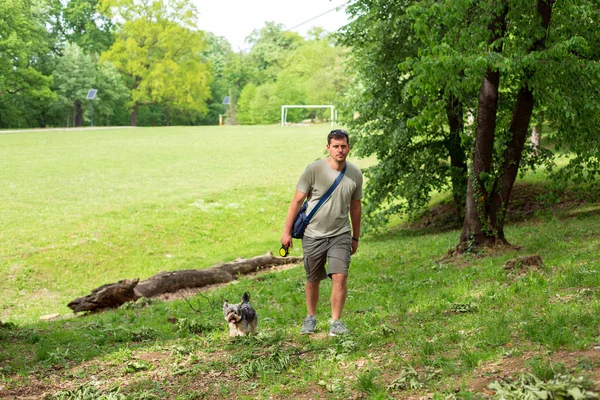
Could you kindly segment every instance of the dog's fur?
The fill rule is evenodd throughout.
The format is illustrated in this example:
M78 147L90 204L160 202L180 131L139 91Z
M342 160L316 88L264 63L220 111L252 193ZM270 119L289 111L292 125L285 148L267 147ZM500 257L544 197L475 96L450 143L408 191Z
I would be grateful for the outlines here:
M223 309L224 317L229 325L229 336L231 337L248 335L249 331L255 334L257 333L258 317L256 312L249 302L250 296L246 291L242 297L242 301L238 304L230 304L226 301L224 302Z

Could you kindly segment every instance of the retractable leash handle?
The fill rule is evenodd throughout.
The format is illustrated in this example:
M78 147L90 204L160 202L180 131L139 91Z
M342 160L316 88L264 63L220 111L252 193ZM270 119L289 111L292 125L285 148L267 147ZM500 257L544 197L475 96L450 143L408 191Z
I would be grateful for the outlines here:
M287 257L289 254L289 247L282 245L280 249L279 248L279 253L281 257Z

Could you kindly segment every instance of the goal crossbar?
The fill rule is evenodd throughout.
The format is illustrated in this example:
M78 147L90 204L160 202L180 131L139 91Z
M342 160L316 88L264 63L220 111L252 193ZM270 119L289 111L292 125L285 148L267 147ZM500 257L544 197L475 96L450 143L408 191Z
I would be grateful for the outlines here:
M281 126L285 126L287 118L287 110L290 108L330 108L330 125L333 126L334 124L334 119L335 107L332 105L282 105L281 112Z

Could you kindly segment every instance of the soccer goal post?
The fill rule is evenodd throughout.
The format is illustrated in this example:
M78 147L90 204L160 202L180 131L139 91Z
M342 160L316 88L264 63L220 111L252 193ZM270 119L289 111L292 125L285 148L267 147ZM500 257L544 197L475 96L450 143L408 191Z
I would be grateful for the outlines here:
M335 119L335 107L332 105L282 105L281 112L281 126L285 126L287 118L287 110L290 108L330 108L330 125L333 126Z

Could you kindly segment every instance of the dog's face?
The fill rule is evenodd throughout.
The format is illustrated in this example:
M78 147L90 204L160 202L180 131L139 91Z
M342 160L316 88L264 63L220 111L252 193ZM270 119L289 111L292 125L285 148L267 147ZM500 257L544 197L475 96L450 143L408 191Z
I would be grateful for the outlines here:
M228 302L224 302L223 308L223 312L225 319L228 323L238 323L241 319L242 318L240 310L240 305L238 304L229 304Z

